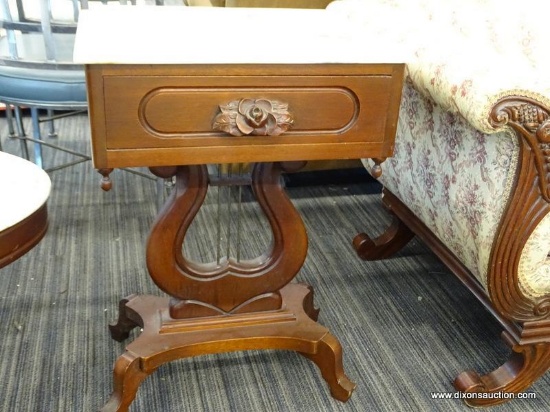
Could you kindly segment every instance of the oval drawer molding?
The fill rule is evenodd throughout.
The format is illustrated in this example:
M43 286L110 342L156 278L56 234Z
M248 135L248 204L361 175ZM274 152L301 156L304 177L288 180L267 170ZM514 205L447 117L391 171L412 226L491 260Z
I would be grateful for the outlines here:
M156 89L147 94L140 103L140 119L143 128L153 135L159 137L191 137L212 135L212 122L220 110L220 103L238 102L242 100L261 100L283 102L292 108L293 116L296 120L291 128L294 134L328 134L341 133L353 126L359 110L357 97L349 89L332 87L328 88L211 88L171 88ZM260 129L258 133L244 132L235 135L276 135L281 133L262 133ZM227 133L219 129L213 133L217 136ZM333 107L340 108L336 116ZM319 101L325 102L319 106Z

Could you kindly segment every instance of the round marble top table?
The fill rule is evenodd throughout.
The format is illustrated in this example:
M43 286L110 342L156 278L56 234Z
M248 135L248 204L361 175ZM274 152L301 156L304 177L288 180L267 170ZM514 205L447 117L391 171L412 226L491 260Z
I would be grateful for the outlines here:
M39 242L46 232L48 225L47 210L46 203L50 193L51 183L49 176L41 169L34 164L24 159L0 151L0 268L5 266L17 259L27 252Z

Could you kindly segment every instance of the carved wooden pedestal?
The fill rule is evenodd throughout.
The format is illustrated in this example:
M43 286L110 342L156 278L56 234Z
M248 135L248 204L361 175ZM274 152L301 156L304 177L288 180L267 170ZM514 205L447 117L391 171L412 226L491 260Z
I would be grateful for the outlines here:
M118 323L110 327L113 338L120 341L129 336L129 331L138 326L143 328L141 335L126 348L126 352L117 360L114 371L114 391L103 411L126 411L133 400L141 382L161 365L177 359L206 354L255 349L280 349L296 351L314 362L329 385L332 396L344 402L350 397L355 385L345 376L342 365L342 351L339 342L327 329L316 322L318 313L313 304L313 292L310 286L290 282L300 270L307 254L307 236L303 222L282 188L280 183L281 171L296 164L272 163L259 163L254 166L252 174L252 189L271 227L273 240L270 251L257 259L240 261L227 257L210 264L201 264L188 260L182 251L187 231L205 198L208 187L208 175L206 166L187 166L155 170L165 176L176 173L176 187L154 224L148 243L147 264L151 276L158 286L172 297L132 296L121 301Z

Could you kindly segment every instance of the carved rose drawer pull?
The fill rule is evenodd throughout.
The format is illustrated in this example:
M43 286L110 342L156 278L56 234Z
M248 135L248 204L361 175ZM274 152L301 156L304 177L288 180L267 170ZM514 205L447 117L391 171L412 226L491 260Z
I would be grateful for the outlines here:
M260 135L275 136L283 133L289 129L293 123L292 115L288 111L288 104L276 101L272 101L264 99L243 99L232 101L219 107L221 111L214 120L213 127L214 130L220 130L234 136L253 135Z

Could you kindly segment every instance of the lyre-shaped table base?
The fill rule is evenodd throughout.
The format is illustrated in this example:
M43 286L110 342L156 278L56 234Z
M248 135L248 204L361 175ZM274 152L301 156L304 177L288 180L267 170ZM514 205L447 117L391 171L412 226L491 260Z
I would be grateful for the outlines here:
M269 223L273 236L269 251L258 258L247 260L233 259L228 256L210 264L198 264L188 259L182 251L188 229L205 199L207 189L211 182L205 166L183 166L154 171L163 177L176 175L176 186L153 226L147 245L147 265L151 278L170 298L150 296L133 296L121 301L118 323L110 328L112 336L119 341L129 337L129 331L138 325L144 329L141 335L127 347L126 352L117 359L114 370L114 391L103 411L126 411L134 398L141 382L162 364L178 359L206 354L255 349L279 349L296 351L314 362L329 385L331 393L338 400L347 401L355 386L344 374L342 364L342 349L336 338L324 327L316 322L318 313L313 304L313 292L310 286L291 282L301 268L307 253L307 234L302 220L281 186L281 173L302 164L274 163L259 163L254 165L249 182L256 198Z
M342 365L342 351L338 340L324 327L316 322L318 311L313 306L313 292L310 286L292 282L281 290L283 301L282 309L268 313L254 313L206 318L199 322L195 320L174 320L167 314L169 299L155 296L133 296L121 301L120 316L117 324L111 326L111 333L116 340L124 340L134 327L142 327L143 331L138 338L128 345L125 353L118 358L114 370L114 392L102 411L126 411L135 397L141 382L163 364L175 360L199 355L242 350L265 349L278 349L295 351L313 361L319 368L330 389L332 396L341 401L347 401L356 385L345 376Z

